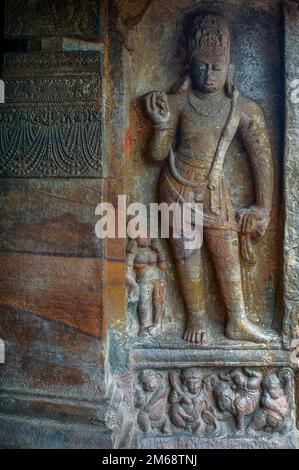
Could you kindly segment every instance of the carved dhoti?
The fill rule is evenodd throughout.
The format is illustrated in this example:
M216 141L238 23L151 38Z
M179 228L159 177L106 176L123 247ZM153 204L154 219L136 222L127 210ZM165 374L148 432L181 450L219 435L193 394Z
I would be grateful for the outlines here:
M209 182L206 176L207 172L205 168L192 166L177 158L176 161L176 167L182 177L187 180L190 186L184 185L177 180L172 173L169 163L166 164L161 172L159 184L159 196L160 202L164 202L169 205L175 202L180 204L197 202L203 204L203 227L209 229L240 231L235 219L235 215L222 170L215 188L212 192L208 187Z

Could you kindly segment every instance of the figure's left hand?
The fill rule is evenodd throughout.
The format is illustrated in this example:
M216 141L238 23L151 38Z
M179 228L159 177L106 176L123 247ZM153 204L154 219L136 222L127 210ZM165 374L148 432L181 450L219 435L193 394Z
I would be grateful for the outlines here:
M270 222L270 214L268 210L262 207L256 206L252 206L245 209L240 209L237 213L237 221L239 224L241 229L241 233L245 235L250 235L252 240L256 243L265 235L267 229Z
M280 371L279 376L280 379L286 383L284 384L290 384L292 381L293 375L292 370L288 369L289 368L285 368Z
M139 286L132 274L133 273L127 272L126 278L127 294L127 298L129 303L137 303L139 299L140 294L139 291Z

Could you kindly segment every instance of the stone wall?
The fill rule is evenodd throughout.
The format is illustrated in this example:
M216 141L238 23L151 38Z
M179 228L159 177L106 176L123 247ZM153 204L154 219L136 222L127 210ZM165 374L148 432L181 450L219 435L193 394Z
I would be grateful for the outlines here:
M0 335L6 346L5 364L0 364L0 442L2 447L67 448L275 448L298 447L298 360L296 356L298 329L296 190L297 186L298 106L293 100L294 80L298 79L299 8L297 0L214 1L198 0L93 1L77 0L32 2L6 0L2 76L6 86L6 103L0 105L0 223L1 227L0 252ZM264 236L254 249L257 262L253 267L240 260L246 318L254 325L277 331L275 339L262 341L232 340L225 336L227 310L208 248L203 246L204 289L203 296L209 343L204 345L183 340L187 314L174 257L167 241L128 248L126 239L100 241L95 235L96 205L105 201L117 205L117 195L128 195L128 202L157 203L161 165L151 159L150 150L154 132L145 110L144 95L156 89L169 95L173 85L188 72L187 36L192 18L204 8L225 16L230 25L236 89L263 109L273 155L274 183L271 221ZM250 206L255 200L257 185L244 143L237 135L228 148L224 171L234 209ZM162 267L158 272L165 298L155 296L145 303L130 297L130 282L142 290L144 286L129 261L138 255L138 248ZM140 335L140 310L148 317L147 334ZM164 313L153 326L149 318L160 310Z

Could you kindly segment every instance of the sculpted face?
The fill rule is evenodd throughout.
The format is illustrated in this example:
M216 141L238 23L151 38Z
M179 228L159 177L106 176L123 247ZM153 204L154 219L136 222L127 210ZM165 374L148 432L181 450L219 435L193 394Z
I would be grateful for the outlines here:
M209 53L199 52L191 58L190 69L190 73L192 84L194 89L203 93L214 93L223 90L227 80L229 69L229 59L224 55L220 55Z
M267 386L267 390L271 397L275 399L281 397L279 396L283 396L283 389L277 376L273 375L268 380Z
M201 377L195 373L193 374L190 373L190 374L184 377L184 384L187 388L190 393L194 394L200 391L201 387Z
M145 248L150 246L150 241L146 238L137 237L136 242L137 242L137 246L141 248Z
M158 376L154 374L150 374L148 377L144 377L142 382L143 384L144 390L150 392L155 391L159 384L159 380Z

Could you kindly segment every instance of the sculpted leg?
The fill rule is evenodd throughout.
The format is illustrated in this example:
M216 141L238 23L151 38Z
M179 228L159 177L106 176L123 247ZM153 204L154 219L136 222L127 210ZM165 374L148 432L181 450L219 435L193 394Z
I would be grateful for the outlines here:
M138 304L137 309L137 314L140 328L139 332L139 336L143 336L147 334L147 328L152 321L151 317L152 313L151 302L152 290L152 286L150 285L143 284L140 289L140 295Z
M154 335L156 332L161 331L165 312L165 287L163 281L158 280L154 283L153 290L153 324L149 328L149 332Z
M192 417L189 416L179 404L175 404L170 407L169 413L172 423L177 427L184 428L186 427L188 422L192 422Z
M145 433L149 433L151 429L151 421L147 413L143 411L140 411L138 417L138 423L140 427Z
M228 312L228 322L226 328L226 336L232 339L237 340L259 342L266 342L278 339L277 335L253 324L248 320L246 316L241 277L238 236L235 232L220 230L205 230L205 239L211 253L216 273L221 293Z
M179 277L180 284L187 315L186 328L185 327L184 339L189 342L203 344L206 342L206 326L203 317L204 310L203 299L203 285L202 264L201 253L200 249L196 250L184 250L184 239L171 239L171 244L173 255L175 259L176 267Z
M236 417L236 420L237 434L242 435L245 433L245 416L243 413L239 412Z
M257 409L253 417L253 419L250 425L250 429L256 430L259 431L264 428L267 424L267 420L265 411L261 409Z

